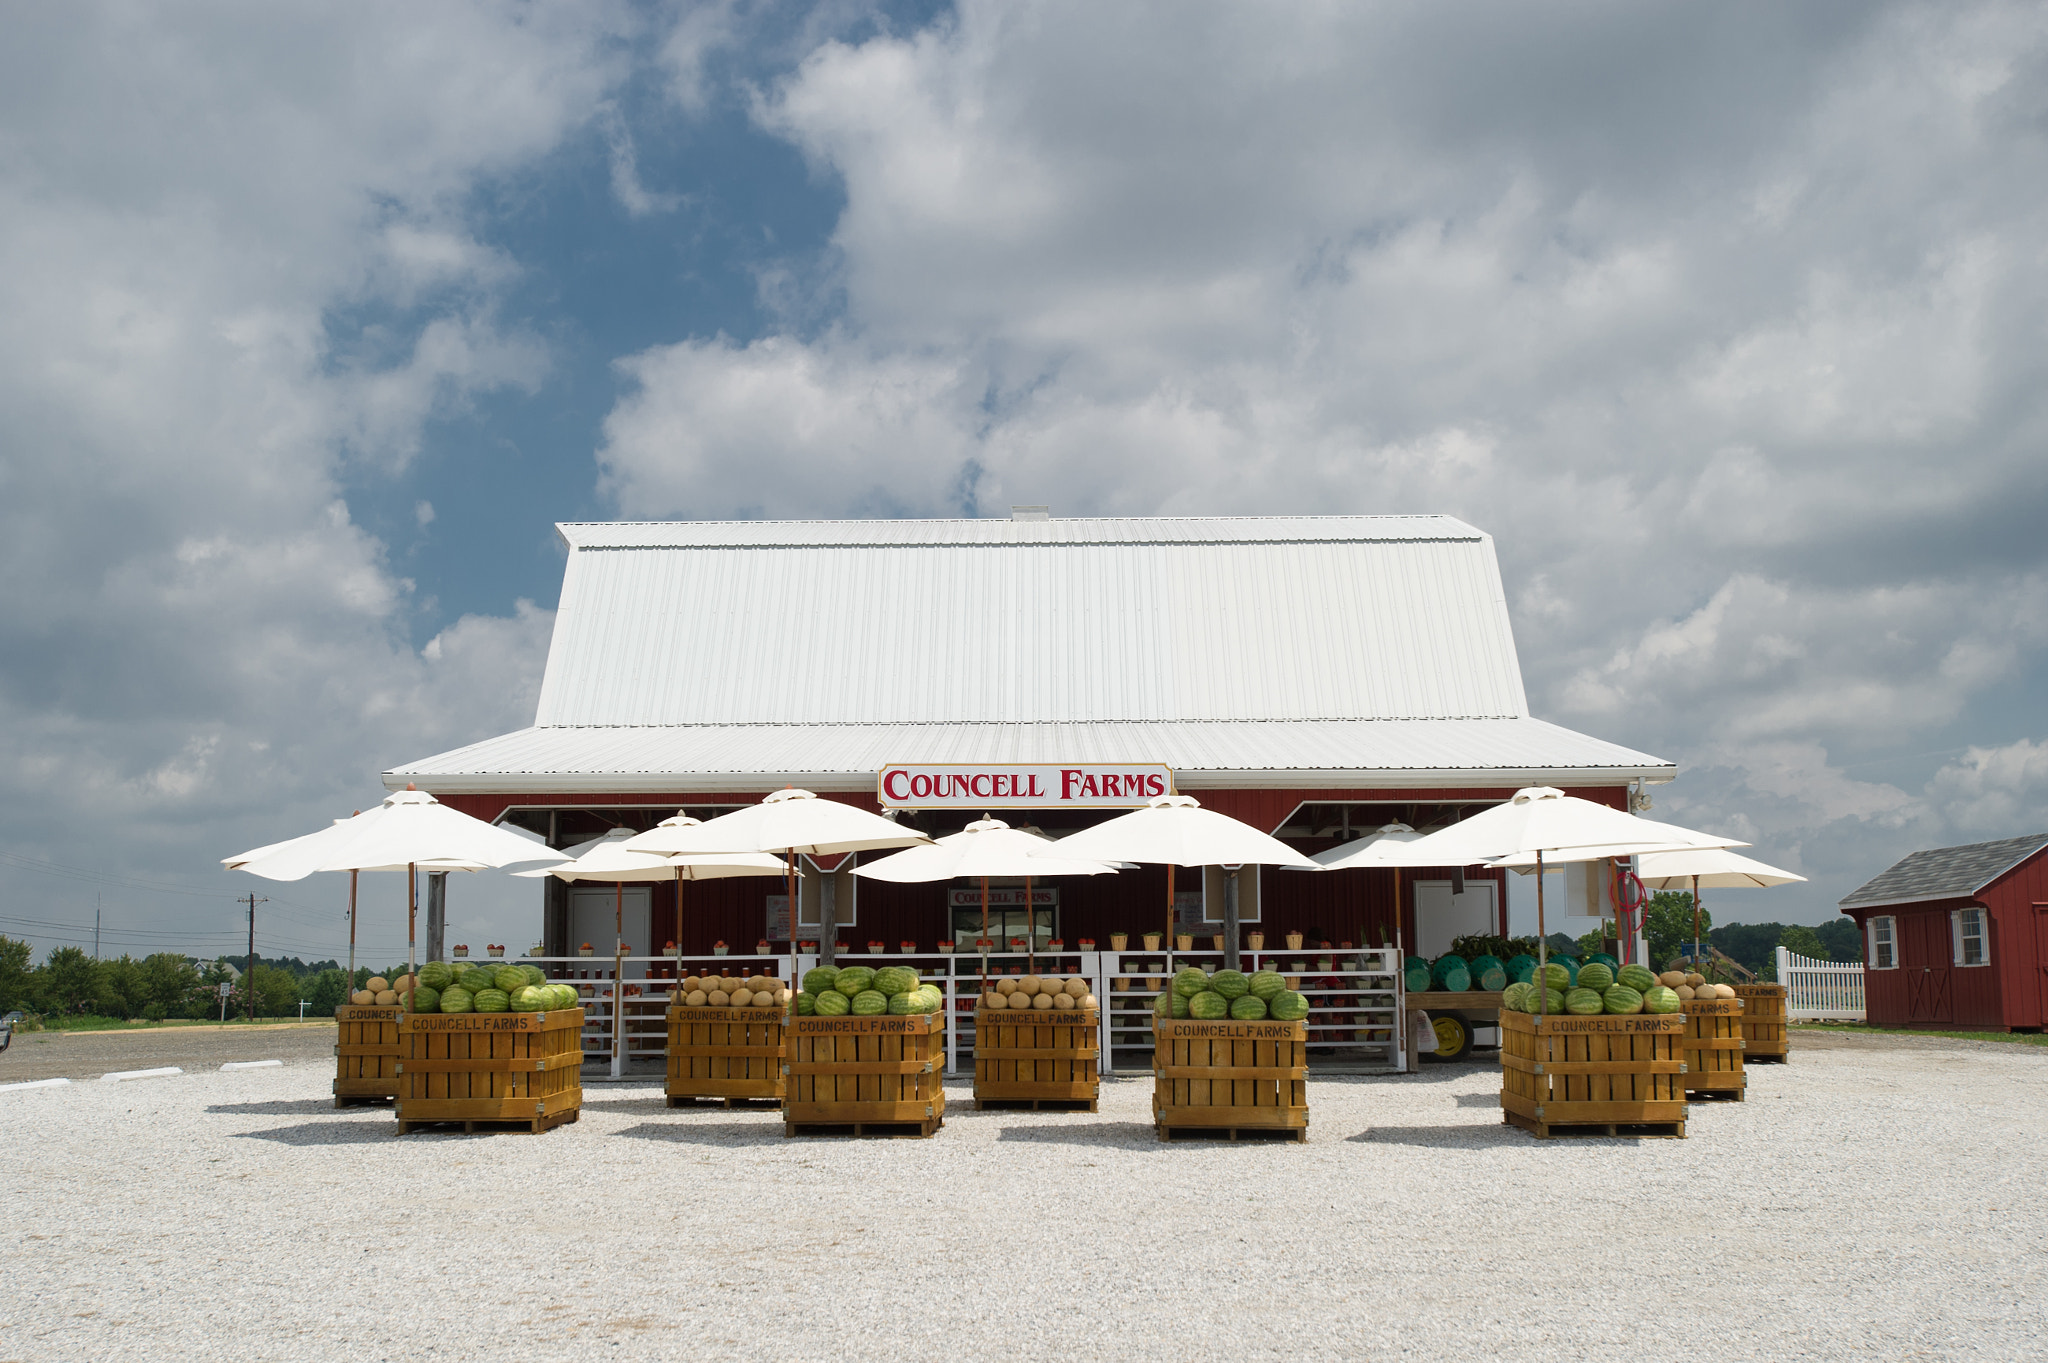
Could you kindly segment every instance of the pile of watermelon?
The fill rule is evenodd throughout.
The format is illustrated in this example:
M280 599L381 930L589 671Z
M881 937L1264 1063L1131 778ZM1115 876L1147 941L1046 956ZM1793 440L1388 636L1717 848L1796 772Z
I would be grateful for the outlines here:
M906 966L887 966L877 970L858 965L845 967L820 966L804 973L801 990L793 998L796 1016L926 1015L941 1011L944 995L937 986L921 982L917 970Z
M1223 969L1211 974L1192 966L1177 973L1154 1007L1157 1015L1178 1019L1255 1021L1269 1019L1288 1021L1305 1019L1310 1008L1303 994L1287 989L1282 975L1264 969L1248 976L1237 970Z
M1565 960L1551 959L1540 986L1536 979L1511 983L1503 993L1503 1009L1526 1013L1548 1012L1587 1016L1598 1015L1668 1014L1679 1010L1680 998L1674 990L1659 983L1658 977L1644 966L1631 964L1615 969L1604 961L1589 959L1582 965Z
M533 965L451 963L431 960L419 968L416 986L404 1002L415 1013L446 1013L541 1012L581 1006L575 986L548 982L543 971Z

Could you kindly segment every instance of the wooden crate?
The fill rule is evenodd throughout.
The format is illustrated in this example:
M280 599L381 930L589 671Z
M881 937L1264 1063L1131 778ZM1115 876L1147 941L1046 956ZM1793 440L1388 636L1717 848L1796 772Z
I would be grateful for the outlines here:
M577 1119L580 1113L583 1009L574 1008L537 1013L406 1014L402 1019L397 1111L400 1135L424 1125L459 1123L472 1132L480 1124L515 1124L539 1132Z
M787 1137L848 1128L853 1135L930 1135L943 1125L944 1101L943 1077L946 1018L944 1012L926 1015L816 1016L792 1017L786 1025L788 1086L783 1110Z
M975 1097L977 1110L989 1104L1061 1105L1077 1110L1098 1111L1099 1097L1099 1010L1037 1011L981 1010L975 1014Z
M400 1058L400 1008L347 1004L336 1009L337 1041L335 1048L337 1074L332 1089L337 1109L394 1100L399 1092L397 1068Z
M1612 1016L1534 1015L1509 1011L1501 1013L1503 1084L1500 1097L1504 1122L1520 1126L1543 1138L1563 1134L1633 1134L1684 1137L1686 1112L1682 1050L1686 1021L1682 1014Z
M1784 984L1768 983L1734 986L1737 996L1744 1004L1742 1030L1745 1043L1744 1054L1746 1063L1766 1062L1786 1063L1789 1053L1789 1033L1787 1027L1787 990Z
M1746 1087L1744 1064L1743 1001L1739 998L1731 1000L1687 1001L1681 1006L1686 1025L1682 1050L1685 1063L1684 1088L1688 1096L1703 1096L1742 1101Z
M1180 1020L1155 1017L1153 1112L1160 1140L1169 1142L1178 1128L1208 1128L1230 1132L1281 1129L1292 1131L1294 1140L1305 1141L1309 1115L1306 1100L1307 1035L1305 1021Z
M779 1103L785 1095L786 1015L784 1009L735 1008L677 1005L667 1008L667 1074L665 1090L669 1107L688 1106L700 1100L721 1100L729 1107L736 1101L763 1100Z

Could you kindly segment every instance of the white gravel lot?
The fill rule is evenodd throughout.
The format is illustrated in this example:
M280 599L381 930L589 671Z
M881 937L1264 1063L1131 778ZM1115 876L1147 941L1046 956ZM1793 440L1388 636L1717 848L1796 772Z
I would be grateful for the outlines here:
M2040 1358L2048 1354L2047 1053L2032 1047L1860 1043L1753 1069L1748 1103L1695 1107L1687 1141L1537 1140L1499 1124L1496 1069L1472 1064L1401 1078L1314 1081L1308 1145L1160 1145L1148 1124L1149 1078L1106 1081L1102 1114L972 1113L968 1083L950 1085L947 1127L930 1141L785 1140L777 1114L667 1110L656 1084L590 1085L582 1122L545 1135L395 1135L388 1111L332 1109L329 1065L298 1060L282 1068L0 1094L8 1138L8 1258L0 1277L0 1359L830 1358L912 1347L1007 1359L1268 1357L1457 1359Z

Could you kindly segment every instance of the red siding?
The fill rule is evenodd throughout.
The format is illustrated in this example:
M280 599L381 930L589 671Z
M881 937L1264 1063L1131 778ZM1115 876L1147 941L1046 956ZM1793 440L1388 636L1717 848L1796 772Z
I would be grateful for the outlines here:
M1989 1030L2042 1026L2048 985L2048 910L2035 909L2036 902L2048 903L2048 854L2036 856L1987 888L1982 896L1862 909L1853 915L1865 938L1867 1020L1881 1026L1947 1027ZM1975 906L1987 908L1988 964L1977 968L1955 965L1951 912ZM1896 920L1899 966L1890 970L1875 970L1869 958L1868 922L1888 914Z
M2048 1024L2048 849L2028 859L1989 886L1979 897L1991 911L1991 960L2000 980L2004 1025L2014 1027L2040 1027Z

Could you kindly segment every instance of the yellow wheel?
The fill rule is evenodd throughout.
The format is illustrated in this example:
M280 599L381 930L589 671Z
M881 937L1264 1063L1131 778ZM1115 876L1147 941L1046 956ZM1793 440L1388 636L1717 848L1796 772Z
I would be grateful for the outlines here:
M1437 1015L1432 1018L1432 1026L1437 1039L1437 1046L1434 1052L1424 1052L1425 1058L1439 1062L1453 1061L1462 1058L1470 1049L1472 1042L1472 1029L1465 1020L1453 1015Z

